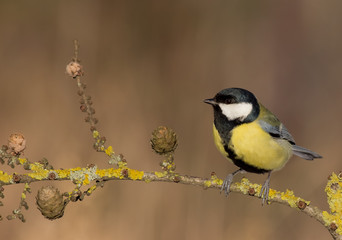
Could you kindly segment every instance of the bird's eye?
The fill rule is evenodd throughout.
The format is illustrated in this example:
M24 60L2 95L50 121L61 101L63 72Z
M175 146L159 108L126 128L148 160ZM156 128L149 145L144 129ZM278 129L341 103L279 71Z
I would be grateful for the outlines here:
M230 95L223 95L220 94L216 95L214 99L215 99L215 101L219 103L230 104L236 103L237 101L235 97Z
M234 97L228 96L230 97L225 98L224 103L227 104L231 104L236 103L236 99Z

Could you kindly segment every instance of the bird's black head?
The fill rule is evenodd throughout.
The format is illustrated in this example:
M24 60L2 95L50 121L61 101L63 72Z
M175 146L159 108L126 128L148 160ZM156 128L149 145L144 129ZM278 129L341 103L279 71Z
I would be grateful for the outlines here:
M217 93L214 98L204 100L204 102L212 105L214 109L215 117L218 115L224 116L228 121L232 121L236 122L237 121L241 123L251 122L255 120L258 116L260 111L260 107L258 102L256 98L253 93L252 93L247 90L239 88L227 88Z

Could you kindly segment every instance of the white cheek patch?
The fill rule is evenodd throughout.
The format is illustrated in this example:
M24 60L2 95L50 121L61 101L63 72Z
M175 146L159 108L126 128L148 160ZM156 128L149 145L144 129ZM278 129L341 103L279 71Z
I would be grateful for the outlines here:
M252 104L250 103L244 103L226 104L220 103L218 104L221 109L223 114L229 119L227 120L234 120L238 119L242 121L251 113L252 109Z

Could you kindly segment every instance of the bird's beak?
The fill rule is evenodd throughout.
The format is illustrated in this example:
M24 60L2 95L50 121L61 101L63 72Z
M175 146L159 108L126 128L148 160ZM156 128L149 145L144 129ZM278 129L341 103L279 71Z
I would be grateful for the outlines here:
M205 99L204 102L205 103L212 105L217 105L217 102L213 99Z

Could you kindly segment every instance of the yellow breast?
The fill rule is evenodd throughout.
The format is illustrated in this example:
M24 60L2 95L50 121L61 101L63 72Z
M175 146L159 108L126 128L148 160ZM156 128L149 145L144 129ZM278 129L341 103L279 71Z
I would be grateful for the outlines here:
M261 169L270 170L278 170L282 168L286 163L292 154L291 146L289 142L285 140L281 139L276 139L272 137L266 132L256 123L252 121L252 123L243 124L234 128L232 131L232 136L229 144L229 148L233 149L238 158L243 160L246 163L250 165Z
M214 124L213 125L213 131L214 141L216 146L219 151L224 157L228 158L228 153L225 151L223 143L221 138Z

